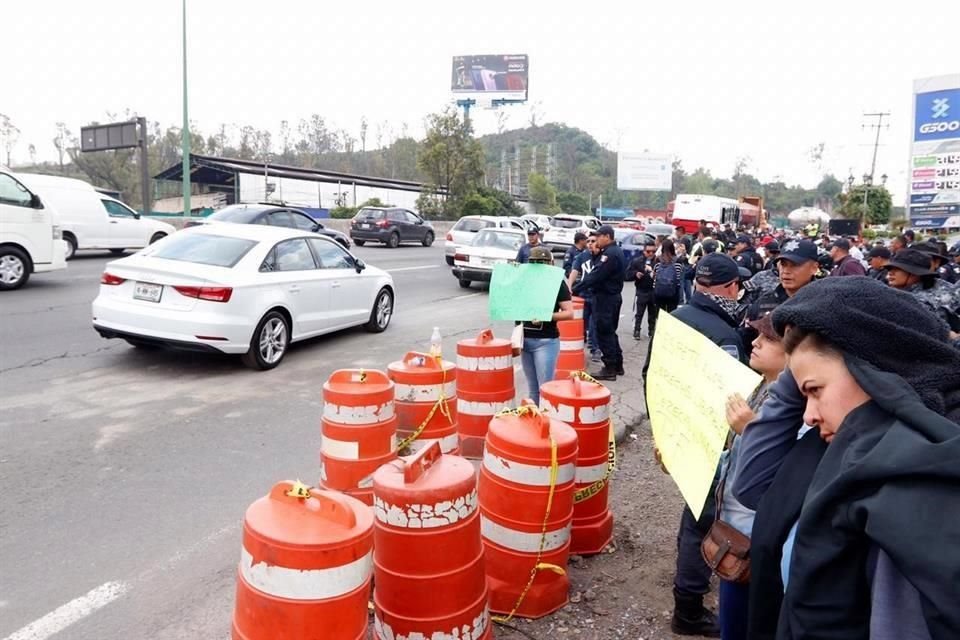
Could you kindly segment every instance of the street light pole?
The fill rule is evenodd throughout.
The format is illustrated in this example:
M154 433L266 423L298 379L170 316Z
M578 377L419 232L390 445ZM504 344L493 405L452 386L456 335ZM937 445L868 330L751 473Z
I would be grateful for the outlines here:
M187 34L186 11L186 0L182 0L182 52L183 108L182 143L182 174L183 196L183 210L184 216L190 216L192 212L190 200L191 193L190 154L190 133L188 112L187 65Z

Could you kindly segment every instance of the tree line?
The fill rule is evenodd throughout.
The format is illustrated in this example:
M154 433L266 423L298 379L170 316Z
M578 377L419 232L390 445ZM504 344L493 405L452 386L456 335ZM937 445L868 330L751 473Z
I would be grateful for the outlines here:
M589 214L601 199L605 207L662 209L679 193L711 194L735 198L744 195L761 195L772 215L783 215L800 206L813 206L850 217L859 217L864 209L855 187L846 195L842 181L827 173L813 190L779 180L764 183L748 172L749 157L737 158L729 178L716 177L703 167L688 171L678 158L673 165L673 192L627 192L616 189L616 154L579 129L555 122L477 137L456 108L449 107L425 119L426 136L419 140L410 135L406 123L396 129L386 121L372 125L361 117L359 138L329 123L318 113L297 122L281 121L277 134L248 125L223 125L211 132L191 126L191 152L353 174L418 181L427 185L418 202L419 211L429 218L453 218L469 214L514 215L520 212L516 197L526 199L537 212ZM140 206L138 157L134 150L80 153L78 133L59 121L50 132L59 157L55 163L37 163L35 144L29 143L30 164L20 169L68 174L117 191L131 205ZM180 161L181 128L148 122L149 175L154 175ZM867 214L872 223L885 223L890 217L890 194L881 186L870 187ZM0 113L0 143L8 158L19 141L19 130L9 118ZM157 197L179 194L180 184L156 184ZM823 157L824 144L811 148L812 163ZM106 122L130 119L135 114L107 114Z

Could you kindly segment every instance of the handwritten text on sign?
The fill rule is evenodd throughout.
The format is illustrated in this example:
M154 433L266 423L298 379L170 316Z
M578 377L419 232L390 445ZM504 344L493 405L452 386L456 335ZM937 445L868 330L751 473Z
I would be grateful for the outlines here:
M725 403L730 394L739 393L746 398L760 382L760 376L698 332L670 315L661 314L653 343L646 392L654 441L666 466L691 510L698 519L705 503L729 429L725 413Z

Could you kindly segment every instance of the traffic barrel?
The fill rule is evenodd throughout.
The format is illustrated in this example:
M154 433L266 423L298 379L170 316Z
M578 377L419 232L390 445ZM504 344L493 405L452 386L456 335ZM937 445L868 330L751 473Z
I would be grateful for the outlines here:
M532 618L542 617L563 607L568 602L569 580L566 570L569 553L577 447L577 434L571 427L542 413L527 399L518 409L497 416L490 422L479 480L481 527L486 554L486 565L491 611L507 614L505 620L517 616Z
M387 368L388 375L395 385L395 405L398 422L399 449L401 453L418 451L428 445L433 440L438 440L444 453L459 453L459 440L457 423L456 368L455 364L424 353L409 352L400 360L389 364Z
M394 640L400 638L466 638L484 640L492 637L479 517L476 474L473 465L462 457L442 453L439 443L434 441L414 455L385 464L374 474L374 637L378 640Z
M345 492L372 506L372 475L381 465L396 458L398 421L395 415L394 396L394 384L383 372L375 370L348 370L336 370L323 385L323 416L321 420L320 486L327 489Z
M579 446L576 471L576 483L570 552L579 555L599 554L612 540L614 519L608 504L610 478L616 462L615 444L610 416L611 393L605 386L581 373L567 379L548 382L541 387L541 409L549 415L573 427L578 435Z
M586 364L584 348L584 323L582 319L558 321L557 324L560 335L560 349L554 379L567 379L572 372L583 370Z
M584 320L584 315L585 299L581 297L577 296L572 296L572 300L574 313L574 319Z
M232 623L232 639L237 640L319 640L359 640L366 637L373 554L373 511L361 502L344 494L308 488L300 484L287 481L276 484L268 495L251 504L244 519L241 558L238 570L235 610Z
M515 382L511 341L503 339L496 339L490 329L480 332L476 338L462 340L457 343L457 408L461 455L475 460L482 457L484 440L490 420L500 411L513 408L515 397Z

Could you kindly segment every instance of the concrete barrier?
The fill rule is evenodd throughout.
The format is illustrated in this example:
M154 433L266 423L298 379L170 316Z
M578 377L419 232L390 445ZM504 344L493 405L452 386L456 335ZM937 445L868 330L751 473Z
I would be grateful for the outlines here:
M437 241L443 241L446 235L450 230L456 221L429 221L434 229L435 235ZM349 234L349 219L324 219L320 221L325 227L340 231ZM187 220L195 220L199 218L187 218L176 216L149 216L150 218L160 220L168 223L179 229L183 228Z

